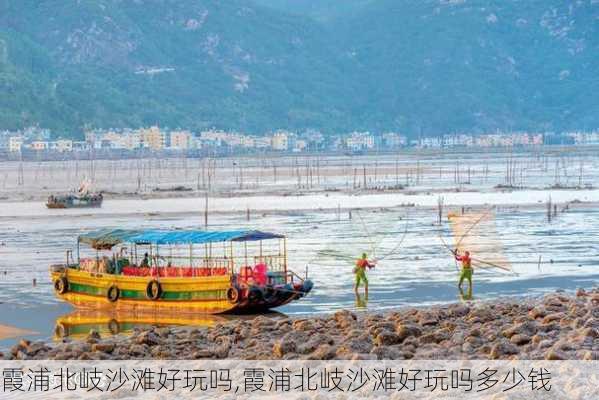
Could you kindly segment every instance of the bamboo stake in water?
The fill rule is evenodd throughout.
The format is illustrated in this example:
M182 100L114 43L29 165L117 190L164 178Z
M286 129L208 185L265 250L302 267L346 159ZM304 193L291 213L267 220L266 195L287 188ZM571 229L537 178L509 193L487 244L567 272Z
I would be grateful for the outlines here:
M208 191L206 191L205 194L205 201L204 220L204 226L207 231L208 225Z

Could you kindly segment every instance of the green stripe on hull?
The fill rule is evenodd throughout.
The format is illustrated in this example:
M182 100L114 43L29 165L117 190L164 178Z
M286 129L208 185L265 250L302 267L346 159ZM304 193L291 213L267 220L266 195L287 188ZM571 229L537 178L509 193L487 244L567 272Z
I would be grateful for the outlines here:
M209 301L226 299L226 290L208 290L204 291L187 291L173 292L171 291L163 292L161 299L178 301L193 300L204 300ZM69 291L76 293L86 294L96 296L106 297L108 290L90 285L75 283L70 282L69 285ZM120 297L124 299L139 300L146 300L147 298L144 291L126 290L120 290Z
M106 296L106 291L101 288L83 284L74 283L70 282L69 285L69 291L77 293L87 294L97 296Z
M141 291L127 290L121 290L120 293L121 298L127 299L131 299L140 300L146 299L146 297L145 293Z
M167 300L179 300L177 301L186 300L222 300L226 299L226 291L222 290L212 290L210 291L204 291L182 292L164 292L161 298Z

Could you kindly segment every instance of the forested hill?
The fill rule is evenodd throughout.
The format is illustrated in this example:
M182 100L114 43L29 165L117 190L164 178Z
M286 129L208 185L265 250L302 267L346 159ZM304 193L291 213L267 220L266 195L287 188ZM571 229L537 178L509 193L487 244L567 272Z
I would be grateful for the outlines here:
M138 127L152 124L193 129L212 127L258 133L278 128L301 129L314 128L330 133L354 130L398 130L409 135L502 129L535 129L546 130L587 129L599 127L599 0L564 1L560 0L418 0L255 0L0 0L0 129L13 129L34 124L73 134L85 127Z

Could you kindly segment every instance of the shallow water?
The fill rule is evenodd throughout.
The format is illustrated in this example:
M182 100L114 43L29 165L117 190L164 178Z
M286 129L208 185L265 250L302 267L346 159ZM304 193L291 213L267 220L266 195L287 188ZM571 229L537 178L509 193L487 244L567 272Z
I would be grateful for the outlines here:
M308 297L276 310L289 315L329 313L342 308L377 311L404 306L423 306L459 301L460 297L456 287L457 271L451 255L441 242L435 212L429 209L395 207L385 209L354 211L350 221L348 215L318 210L259 214L247 222L242 214L217 215L211 218L211 229L252 228L286 233L289 237L288 244L290 268L303 275L308 265L309 276L316 283L313 291ZM105 213L91 214L85 210L68 210L70 215L59 217L46 212L32 218L15 211L12 217L0 217L0 325L11 325L38 332L37 338L50 338L53 334L57 319L74 311L70 306L56 299L48 275L48 265L64 261L66 250L74 247L78 233L98 228L197 228L203 225L201 213L190 213L186 216L163 214L156 215L138 214L122 215L108 203L102 209ZM475 275L474 300L487 300L507 296L535 296L558 289L574 290L578 287L593 287L599 282L599 251L596 239L599 233L598 209L573 206L550 223L546 221L544 209L507 207L495 211L497 232L515 273L494 269L476 270ZM352 259L364 251L382 259L376 268L370 271L370 299L356 299L353 293ZM407 222L407 231L404 242L396 252L390 253L404 234ZM449 229L446 222L442 229L446 241L450 242ZM0 347L9 346L15 339L0 340ZM369 198L355 197L363 203ZM542 254L542 264L537 262Z

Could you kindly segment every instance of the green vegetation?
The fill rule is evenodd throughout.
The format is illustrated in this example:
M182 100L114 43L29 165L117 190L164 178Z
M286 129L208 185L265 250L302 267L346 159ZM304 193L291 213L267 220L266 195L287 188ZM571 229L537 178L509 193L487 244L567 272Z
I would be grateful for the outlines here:
M398 130L415 137L420 134L503 129L563 130L597 128L599 120L599 86L596 55L599 50L599 4L588 0L570 4L559 0L534 1L490 0L484 8L469 2L390 0L350 0L335 8L337 2L304 0L290 4L288 0L225 1L203 0L94 0L67 2L60 0L0 0L0 129L12 129L35 124L69 135L80 135L82 127L135 127L152 124L193 129L214 127L258 133L279 128L299 129L316 128L326 133L362 129L374 131Z

